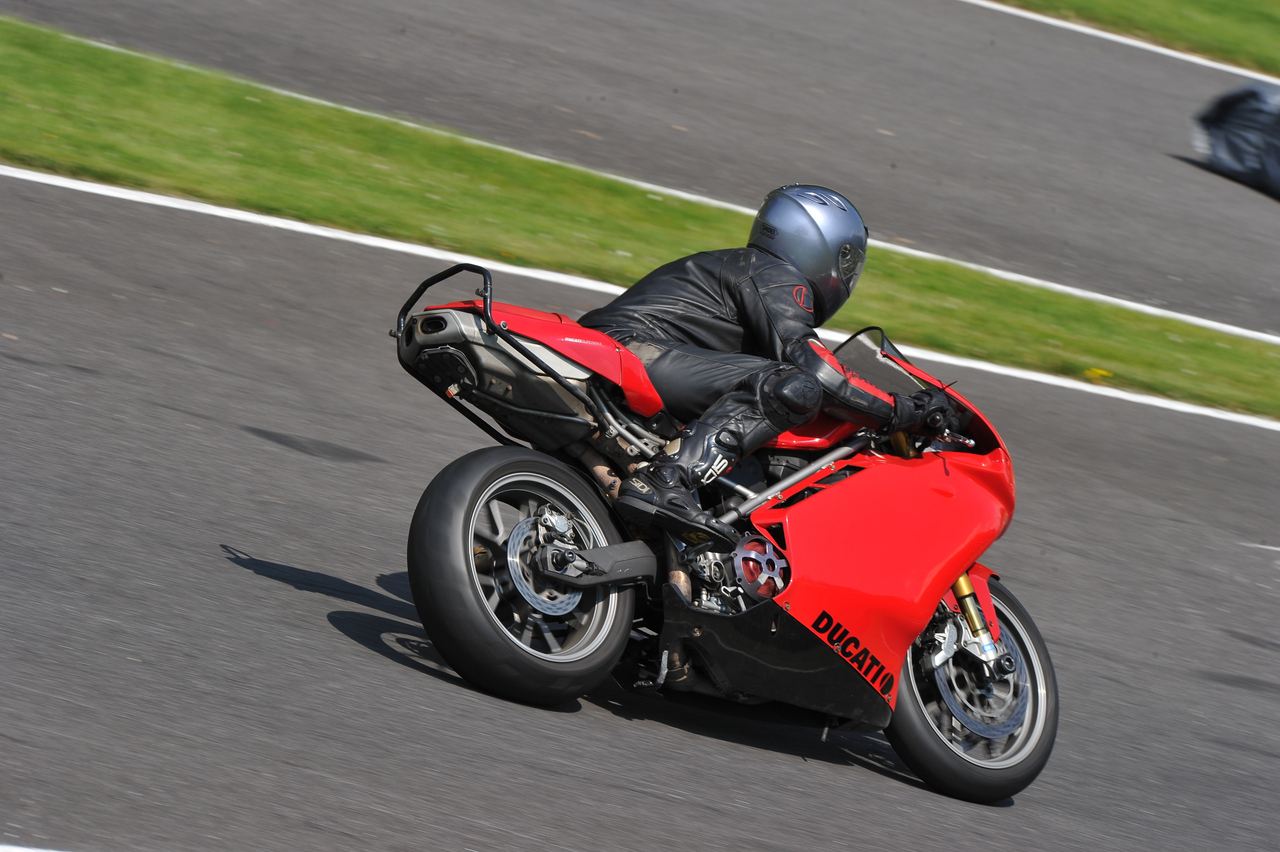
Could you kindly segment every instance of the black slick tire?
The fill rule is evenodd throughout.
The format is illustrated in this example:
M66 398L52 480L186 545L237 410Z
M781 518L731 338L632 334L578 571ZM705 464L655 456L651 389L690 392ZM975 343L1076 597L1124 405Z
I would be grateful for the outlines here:
M1059 712L1056 680L1045 643L1023 605L1004 587L993 579L989 583L1005 637L1016 637L1031 680L1031 695L1025 722L1028 727L1024 744L1014 753L1000 759L967 758L949 744L925 705L930 704L935 714L943 712L930 694L928 678L921 675L919 646L913 646L903 667L895 713L884 733L903 762L928 786L947 795L971 802L989 804L1007 799L1029 786L1046 765L1055 740Z
M450 666L472 684L495 695L522 703L549 705L574 700L604 680L616 664L629 638L634 602L631 587L604 589L591 616L597 618L581 653L557 655L546 648L541 652L521 644L517 630L504 626L479 584L474 535L479 501L496 486L527 481L561 509L575 505L577 514L589 514L600 545L624 542L600 497L581 475L551 457L526 448L504 446L481 449L454 461L442 470L424 492L413 518L408 541L408 572L415 605L432 643ZM524 603L509 594L519 607Z

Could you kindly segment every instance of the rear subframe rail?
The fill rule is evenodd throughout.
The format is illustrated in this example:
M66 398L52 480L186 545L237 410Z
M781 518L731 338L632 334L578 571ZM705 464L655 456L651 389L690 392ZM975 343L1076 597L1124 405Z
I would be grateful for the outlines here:
M483 299L483 317L488 331L502 340L534 366L550 377L582 404L595 420L597 425L606 423L607 419L592 399L520 342L508 329L505 322L495 322L492 312L492 276L488 270L476 264L459 263L421 282L400 310L393 334L398 340L403 334L409 314L425 292L437 284L462 272L470 272L481 275L484 283L477 293ZM514 441L503 435L454 397L444 396L445 401L500 443L507 445L519 445ZM430 387L411 367L402 361L404 369L425 385Z

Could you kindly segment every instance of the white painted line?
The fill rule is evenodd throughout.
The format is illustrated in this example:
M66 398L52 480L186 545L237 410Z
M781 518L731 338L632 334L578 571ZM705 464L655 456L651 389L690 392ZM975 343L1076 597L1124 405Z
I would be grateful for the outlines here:
M1086 290L950 258L938 255L872 240L872 245L923 259L949 263L980 272L1001 279L1068 295L1082 299L1111 305L1139 313L1173 320L1236 336L1252 339L1275 345L1280 345L1280 335L1252 330L1194 316L1171 311Z
M757 210L706 197L568 163L391 116L360 109L240 78L214 70L70 35L63 35L67 39L90 46L122 53L139 58L212 76L234 80L274 94L392 123L401 126L521 157L532 161L548 163L615 181L651 192L703 205L728 210L753 217ZM869 242L873 247L927 260L951 263L1001 279L1115 306L1153 316L1171 319L1233 335L1280 345L1280 336L1163 309L1052 282L873 239ZM962 0L1015 13L1010 8L975 0ZM1062 24L1055 19L1045 18L1047 22Z
M902 345L898 347L907 358L960 367L1130 402L1182 413L1197 415L1234 423L1280 432L1280 421L1156 397L1012 367ZM833 344L841 343L848 337L848 333L823 328L819 336Z
M1186 62L1239 76L1280 85L1280 78L1209 59L1198 55L1166 48L1147 42L1088 26L1071 22L986 0L958 0L964 3L1026 19L1151 52Z
M210 216L393 251L454 263L471 263L484 264L492 271L522 275L546 281L617 295L626 288L577 276L522 267L469 255L322 226L189 200L24 170L0 164L0 176L8 177L91 194Z
M1136 48L1193 64L1247 78L1280 85L1280 78L1234 65L1213 60L1194 54L1167 48L1147 42L1085 25L1075 23L986 0L958 0L964 3L1003 13Z
M1 176L122 200L205 215L454 263L468 262L485 265L490 270L613 295L623 293L626 288L577 276L523 267L443 250L199 202L35 172L0 165ZM908 357L963 367L1189 414L1194 414L1280 432L1280 421L1183 403L1000 365L904 346L902 350ZM823 328L820 333L823 338L838 343L846 339L849 334Z
M1246 543L1241 543L1242 546L1272 551L1280 552L1280 547L1263 545L1262 544Z
M41 849L29 847L23 847L8 845L0 845L0 852L56 852L55 850Z

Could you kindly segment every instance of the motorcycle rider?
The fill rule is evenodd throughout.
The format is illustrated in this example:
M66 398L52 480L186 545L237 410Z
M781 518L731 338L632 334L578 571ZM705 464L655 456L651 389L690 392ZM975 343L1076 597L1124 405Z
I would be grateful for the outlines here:
M939 430L956 427L956 416L944 392L936 388L905 396L883 391L842 364L815 333L850 297L864 266L869 234L859 213L844 195L820 186L796 184L771 191L757 212L746 247L697 253L656 269L612 302L581 317L580 324L607 333L639 357L670 415L687 423L674 442L622 483L616 507L625 520L643 527L654 523L693 543L712 540L732 549L740 534L700 507L695 492L772 438L812 420L820 412L889 432L926 426Z

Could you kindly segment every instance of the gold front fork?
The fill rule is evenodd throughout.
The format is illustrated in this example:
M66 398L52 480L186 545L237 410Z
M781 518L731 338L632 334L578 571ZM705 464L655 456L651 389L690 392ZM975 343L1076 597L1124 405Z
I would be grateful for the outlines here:
M895 452L903 458L912 459L919 457L920 453L912 447L906 435L903 431L896 431L890 435L890 443Z
M959 576L952 587L953 593L965 617L974 638L980 646L982 658L988 662L995 660L998 654L990 629L977 597L975 589L967 572Z

